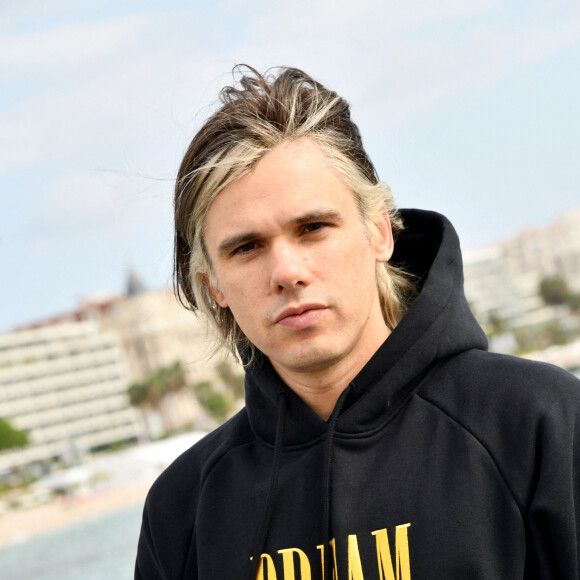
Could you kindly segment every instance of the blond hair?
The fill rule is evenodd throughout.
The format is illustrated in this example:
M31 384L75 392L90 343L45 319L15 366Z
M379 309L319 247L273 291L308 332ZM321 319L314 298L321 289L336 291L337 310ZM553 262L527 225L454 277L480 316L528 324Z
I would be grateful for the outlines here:
M227 186L252 170L266 153L285 141L307 138L319 146L353 192L362 218L371 236L378 235L372 218L387 211L395 237L404 228L388 184L378 180L375 169L364 149L358 128L351 120L349 104L336 93L327 89L302 71L294 68L273 69L262 75L249 66L239 66L233 72L240 74L239 86L226 86L220 93L221 107L209 118L193 139L180 166L175 187L175 261L174 280L177 297L186 308L203 311L214 325L226 346L235 353L238 348L254 350L228 308L223 308L216 303L204 281L204 277L217 287L210 258L204 243L204 220L211 202ZM376 282L385 324L392 330L401 319L414 292L414 288L405 272L389 263L376 263Z

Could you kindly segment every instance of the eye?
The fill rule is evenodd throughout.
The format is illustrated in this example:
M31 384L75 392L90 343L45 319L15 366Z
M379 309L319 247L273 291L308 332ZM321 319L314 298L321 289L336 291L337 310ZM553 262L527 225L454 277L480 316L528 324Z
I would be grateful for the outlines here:
M247 254L256 249L257 247L257 243L252 241L253 242L248 242L234 249L232 253L233 255L240 254Z
M312 223L306 224L303 229L304 234L305 233L312 233L320 230L328 226L328 224L323 222L314 222Z

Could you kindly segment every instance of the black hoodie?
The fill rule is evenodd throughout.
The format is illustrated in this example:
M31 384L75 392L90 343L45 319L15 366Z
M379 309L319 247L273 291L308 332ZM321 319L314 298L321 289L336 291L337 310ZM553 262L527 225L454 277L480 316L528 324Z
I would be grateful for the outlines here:
M487 352L487 340L470 312L463 290L463 273L458 239L449 221L435 213L410 210L402 212L406 228L397 241L393 261L403 264L419 278L420 294L398 326L343 393L327 423L284 384L263 356L246 369L246 408L179 457L155 482L146 501L136 567L136 579L236 579L415 580L454 579L485 580L546 579L570 580L579 578L580 476L580 382L568 372L543 364Z

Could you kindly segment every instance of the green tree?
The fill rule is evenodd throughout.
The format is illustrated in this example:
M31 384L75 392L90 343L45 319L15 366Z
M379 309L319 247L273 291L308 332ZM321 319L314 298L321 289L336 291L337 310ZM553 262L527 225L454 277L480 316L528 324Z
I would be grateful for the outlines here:
M573 293L575 294L570 294L567 300L567 303L572 312L579 312L580 310L580 293Z
M151 413L160 415L164 429L166 433L177 428L175 424L174 416L171 405L165 404L167 395L181 390L188 386L184 369L179 361L172 365L159 368L147 376L144 380L131 384L128 389L129 402L142 412L146 427L151 438Z
M562 277L556 275L554 276L549 276L542 279L539 286L539 293L546 305L558 305L567 304L570 296L570 292L567 283Z
M208 412L210 416L218 421L223 422L226 418L232 407L233 402L230 394L221 392L215 390L213 384L209 381L202 381L195 384L193 387L194 392L201 406Z
M129 398L131 406L140 407L148 403L149 393L149 385L145 382L140 382L131 384L128 390Z
M243 373L236 373L227 358L219 363L216 368L218 375L228 388L236 399L242 398L244 395L244 389L245 377Z
M133 383L128 390L129 398L132 405L137 407L148 406L158 409L164 396L170 392L174 392L187 387L187 382L184 369L180 361L176 361L173 365L165 367L161 367L147 376L143 381Z
M5 419L0 418L0 450L10 449L16 447L22 447L28 444L28 434L24 431L13 428Z
M187 383L185 372L180 361L176 361L173 365L166 367L162 367L155 373L153 375L155 379L159 384L159 388L165 393L178 391L186 387Z
M489 314L488 319L489 336L491 337L499 335L505 332L508 330L508 326L503 318L495 311L491 311Z

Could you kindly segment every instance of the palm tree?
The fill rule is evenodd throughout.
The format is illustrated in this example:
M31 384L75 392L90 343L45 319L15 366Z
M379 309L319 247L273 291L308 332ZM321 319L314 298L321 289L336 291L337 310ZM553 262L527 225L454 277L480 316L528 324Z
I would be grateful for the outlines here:
M140 409L144 417L149 430L149 425L148 416L151 412L158 413L161 417L165 430L169 430L173 427L172 423L171 414L163 403L168 394L179 392L187 387L187 382L185 372L180 361L177 361L173 364L166 367L161 367L151 373L142 381L131 384L128 390L130 404Z
M0 418L0 450L10 449L16 447L22 447L28 444L28 434L24 431L13 428L5 419Z

